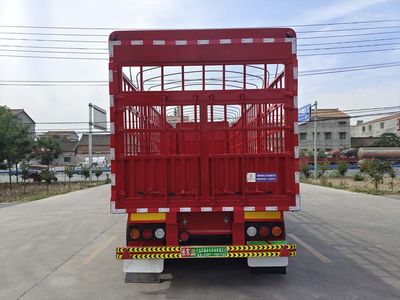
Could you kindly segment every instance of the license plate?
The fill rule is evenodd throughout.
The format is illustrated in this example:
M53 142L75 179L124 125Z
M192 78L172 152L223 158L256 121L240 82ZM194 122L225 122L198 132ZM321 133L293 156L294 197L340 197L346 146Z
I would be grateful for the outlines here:
M228 252L226 247L181 247L181 251L182 257L199 257L197 258L206 257L227 257Z

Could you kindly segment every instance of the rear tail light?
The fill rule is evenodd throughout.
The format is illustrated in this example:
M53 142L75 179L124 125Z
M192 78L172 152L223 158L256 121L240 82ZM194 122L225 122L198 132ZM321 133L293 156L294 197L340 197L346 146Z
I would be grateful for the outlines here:
M274 237L279 237L282 233L282 231L281 227L277 226L275 226L273 227L271 232Z
M269 228L267 226L263 226L259 228L259 235L262 237L267 237L269 234Z
M165 230L163 228L160 228L156 229L154 234L157 239L163 239L165 236Z
M140 232L139 229L135 228L131 230L129 236L130 234L131 239L134 240L138 240L140 236Z
M144 230L143 230L142 234L143 238L149 240L147 239L151 239L153 235L153 231L149 228L148 228Z
M249 237L253 237L256 236L257 232L257 229L253 226L249 226L246 231L246 232Z
M180 240L183 242L185 242L189 240L189 233L185 231L184 231L180 233Z

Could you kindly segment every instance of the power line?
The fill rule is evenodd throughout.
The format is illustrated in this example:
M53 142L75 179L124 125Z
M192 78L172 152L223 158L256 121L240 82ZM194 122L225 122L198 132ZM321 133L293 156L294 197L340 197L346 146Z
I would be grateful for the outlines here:
M352 31L374 30L381 29L395 28L399 28L400 26L396 25L397 26L391 26L373 27L353 28L335 29L327 29L319 30L301 31L297 31L298 34L317 33L331 32ZM1 31L0 33L1 35Z
M383 66L371 67L359 68L351 69L339 70L333 71L315 72L313 73L299 74L299 76L308 76L317 75L332 74L339 73L350 72L366 70L376 69L394 67L399 67L400 65L400 64L398 64L394 65Z
M51 39L40 39L22 38L8 38L0 37L0 40L11 40L30 41L49 42L53 42L72 43L106 43L109 41L101 40L69 40Z
M43 56L25 55L6 55L0 54L0 57L10 57L29 58L33 58L52 59L58 59L75 60L73 59L82 60L99 60L106 61L109 59L107 58L102 58L84 57L68 57L50 56Z
M319 69L300 71L299 73L319 72L322 71L330 71L347 69L358 68L371 67L380 66L395 65L400 64L400 61L396 61L392 62L383 63L375 64L361 65L355 66L339 67L335 68Z
M341 35L336 35L318 36L300 37L296 38L299 40L312 39L318 39L333 38L350 37L361 36L376 35L387 34L400 33L400 31L388 31L384 32L368 33L347 34Z
M337 55L346 54L365 53L376 52L389 51L393 51L400 50L400 48L387 48L385 49L364 50L356 51L336 52L322 53L303 54L298 55L298 57L311 56L330 55Z
M2 46L0 43L0 47L8 47L13 48L11 47L20 48L29 48L48 49L54 49L81 50L101 50L108 51L108 48L87 47L67 47L49 46L44 46L26 45L9 45L11 44L5 45L3 44Z
M361 45L347 46L329 47L316 48L304 49L299 49L299 52L306 51L317 51L324 50L343 49L356 48L375 47L393 45L399 45L400 43L382 43L380 44L371 44Z
M318 46L328 45L343 44L355 43L370 42L380 41L395 40L400 40L400 36L399 38L391 38L373 39L362 40L348 41L340 41L332 42L316 43L300 44L296 45L299 47Z
M89 52L71 51L57 51L49 50L51 51L43 50L29 50L11 49L0 49L0 51L13 52L22 52L41 53L62 54L84 54L103 55L108 55L108 53L98 52Z
M0 32L0 34L20 35L30 35L49 36L70 36L85 37L89 37L93 36L98 37L107 37L110 35L102 34L97 34L71 33L43 33L25 32Z
M45 26L23 25L0 25L0 28L18 28L41 29L48 29L71 30L133 30L132 28L114 27L82 27L60 26ZM348 25L362 24L381 23L395 22L399 22L400 19L381 19L379 20L358 21L336 22L325 23L303 24L290 24L288 25L274 26L270 28L285 27L301 27L324 26Z

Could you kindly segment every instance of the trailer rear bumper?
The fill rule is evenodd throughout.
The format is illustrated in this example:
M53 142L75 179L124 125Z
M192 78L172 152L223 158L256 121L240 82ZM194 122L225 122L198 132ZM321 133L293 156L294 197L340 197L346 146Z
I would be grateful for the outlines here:
M118 260L169 259L205 258L248 258L283 257L296 256L296 244L264 244L262 245L246 245L224 246L187 246L165 247L120 247L116 248L116 257Z

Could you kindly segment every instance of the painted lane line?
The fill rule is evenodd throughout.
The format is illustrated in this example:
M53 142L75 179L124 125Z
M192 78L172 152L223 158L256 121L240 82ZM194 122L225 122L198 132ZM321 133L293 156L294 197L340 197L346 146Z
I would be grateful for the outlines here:
M288 236L298 243L304 248L316 257L321 261L325 263L333 263L333 261L328 258L318 251L301 239L293 234L289 233Z
M82 265L86 265L88 264L101 253L117 238L115 237L110 237L106 242L102 244L97 248L88 256L86 258L82 263Z

